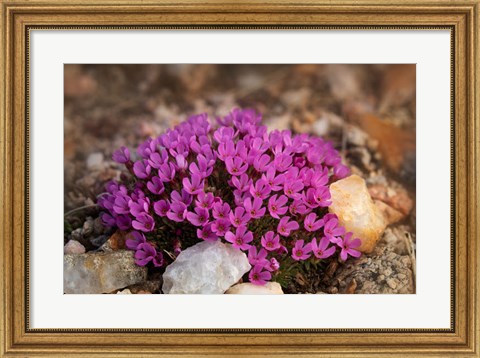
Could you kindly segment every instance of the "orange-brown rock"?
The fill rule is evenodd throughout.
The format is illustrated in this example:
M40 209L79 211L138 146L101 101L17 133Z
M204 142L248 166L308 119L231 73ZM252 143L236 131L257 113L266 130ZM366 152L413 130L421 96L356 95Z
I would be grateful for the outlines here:
M353 232L354 236L360 238L362 243L359 248L360 252L371 253L386 227L386 223L380 210L374 203L367 189L365 181L357 175L352 175L331 184L330 188L332 204L329 208L329 211L337 215L339 219L339 223L345 227L347 231Z
M410 214L414 204L408 193L405 189L401 188L387 188L386 186L379 184L369 186L368 190L373 199L379 200L385 203L394 209L402 213L404 217Z

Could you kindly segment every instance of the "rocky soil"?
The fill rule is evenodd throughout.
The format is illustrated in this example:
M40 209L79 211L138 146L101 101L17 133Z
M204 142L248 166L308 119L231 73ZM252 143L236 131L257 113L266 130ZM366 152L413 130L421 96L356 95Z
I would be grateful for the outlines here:
M262 112L269 129L290 129L296 133L312 133L333 141L353 173L365 179L369 193L388 226L374 250L356 260L350 259L344 264L336 262L305 275L299 275L290 286L283 290L287 293L415 293L415 279L415 66L407 65L206 65L65 65L64 202L65 217L64 250L67 264L65 273L75 265L83 265L79 270L84 273L94 266L85 267L85 262L99 262L89 256L100 256L107 261L118 256L117 265L129 265L128 252L124 251L125 238L123 233L107 230L101 224L95 200L108 180L121 178L121 168L111 160L112 151L123 145L133 148L149 136L156 136L195 113L206 112L212 115L224 115L233 107L252 107ZM100 277L90 277L99 293L161 293L163 270L155 269L147 272L133 271L123 277L115 276L115 286Z

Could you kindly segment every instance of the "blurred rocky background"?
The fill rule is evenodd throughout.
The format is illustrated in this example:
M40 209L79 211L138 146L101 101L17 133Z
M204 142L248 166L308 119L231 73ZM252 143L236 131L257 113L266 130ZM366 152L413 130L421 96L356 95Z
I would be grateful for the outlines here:
M95 204L96 196L102 193L106 182L120 177L121 168L110 159L113 151L123 145L133 148L150 136L156 136L193 114L207 112L213 117L227 114L234 107L252 107L263 113L264 123L271 129L289 129L296 133L316 134L332 141L352 171L365 179L370 194L389 225L373 252L343 264L333 262L324 273L313 272L309 277L299 276L287 293L415 293L415 167L416 65L395 64L353 65L346 64L252 65L173 64L169 65L64 65L65 116L64 147L64 203L65 219L64 250L67 255L80 255L89 251L99 253L106 262L117 262L132 273L125 278L115 276L116 290L107 282L105 292L140 293L160 293L161 274L137 272L128 253L122 254L125 239L121 233L104 230L98 218L99 211ZM89 260L70 258L68 262L85 262ZM122 260L111 260L119 254Z

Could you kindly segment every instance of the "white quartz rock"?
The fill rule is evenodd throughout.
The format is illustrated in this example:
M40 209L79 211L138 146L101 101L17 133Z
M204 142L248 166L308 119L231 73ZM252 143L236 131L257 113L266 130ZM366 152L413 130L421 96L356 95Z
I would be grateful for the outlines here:
M147 269L136 265L132 251L120 250L107 253L100 253L100 252L81 254L72 254L64 255L64 293L73 294L91 294L108 293L144 281L147 275Z
M163 277L163 285L162 289L165 294L223 294L227 289L238 281L251 267L245 254L241 251L229 245L224 244L219 241L211 242L205 241L192 246L181 252L174 262L167 267Z
M355 238L361 239L362 243L358 250L362 252L368 253L372 252L377 242L386 228L386 224L382 214L379 209L374 203L367 189L365 181L357 175L352 175L348 177L337 181L331 184L330 189L332 205L328 208L330 212L336 214L339 219L339 223L344 226L347 231L353 232Z
M250 283L245 283L237 284L228 289L225 293L228 294L259 295L280 294L284 294L282 289L279 283L275 282L268 282L264 285L257 285Z

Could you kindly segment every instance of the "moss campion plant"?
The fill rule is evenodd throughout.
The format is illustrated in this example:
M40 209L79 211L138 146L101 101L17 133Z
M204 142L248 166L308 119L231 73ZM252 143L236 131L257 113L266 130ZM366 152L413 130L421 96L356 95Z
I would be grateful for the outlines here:
M235 109L230 114L211 123L206 114L194 116L155 139L149 139L138 147L136 155L132 155L125 146L113 153L113 160L124 165L130 173L119 182L109 182L106 187L107 192L98 198L98 204L105 210L101 215L104 225L130 232L126 248L135 251L136 264L141 265L163 266L173 261L184 248L191 246L200 240L213 241L220 240L247 254L252 267L248 275L250 282L261 285L271 280L282 282L291 267L302 264L315 265L338 254L343 261L349 256L359 257L360 240L356 239L339 224L336 216L327 212L330 201L329 184L348 175L349 171L330 142L305 134L292 135L290 131L267 131L266 126L260 125L261 116L252 110Z

